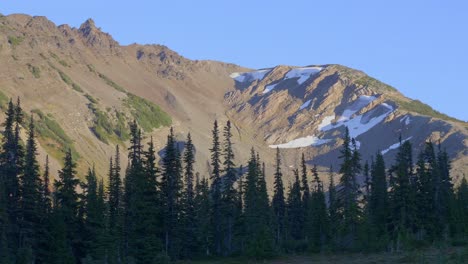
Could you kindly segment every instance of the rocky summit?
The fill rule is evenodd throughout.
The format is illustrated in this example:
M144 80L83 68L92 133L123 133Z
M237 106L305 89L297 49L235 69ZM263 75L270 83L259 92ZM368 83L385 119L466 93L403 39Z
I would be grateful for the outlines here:
M468 123L450 117L419 101L407 98L396 89L377 80L360 71L337 65L280 66L256 70L224 62L190 60L162 45L120 45L110 34L103 32L90 18L77 29L66 25L58 26L44 17L33 17L26 15L10 15L0 17L0 105L4 110L10 98L20 97L28 115L34 114L37 124L40 160L49 154L53 171L59 169L64 149L70 148L78 160L79 170L84 171L94 164L100 176L106 175L109 157L114 153L115 145L121 145L124 150L129 138L128 123L135 119L142 129L147 140L152 137L158 150L164 146L169 127L173 126L178 140L183 141L189 131L196 146L197 170L206 174L210 171L209 164L210 132L215 118L223 125L229 119L235 128L234 135L236 162L243 163L247 162L250 147L257 149L267 164L274 164L274 148L281 148L285 166L296 167L303 152L309 164L316 164L325 169L332 165L337 168L339 151L345 127L349 128L351 137L355 138L363 160L369 160L380 151L388 164L393 163L399 142L410 141L416 149L414 156L426 141L436 142L447 151L453 161L452 174L457 181L468 174ZM122 160L127 156L122 151Z

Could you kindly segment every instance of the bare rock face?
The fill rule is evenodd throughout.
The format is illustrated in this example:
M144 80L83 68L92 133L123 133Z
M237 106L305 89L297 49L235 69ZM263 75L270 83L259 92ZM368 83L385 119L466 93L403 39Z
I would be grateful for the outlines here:
M130 95L149 100L171 116L178 140L183 141L189 131L197 148L197 170L208 176L212 125L216 118L221 126L229 119L233 125L237 164L247 162L252 145L258 151L268 166L274 163L274 147L281 147L286 167L297 166L301 152L305 153L309 162L325 167L332 165L337 168L339 150L344 129L346 125L358 142L364 161L380 150L389 165L393 162L399 137L412 143L417 152L427 140L441 143L453 160L453 175L458 178L468 174L468 124L436 112L420 102L404 97L395 89L368 76L363 72L337 65L314 65L305 67L279 66L268 69L253 70L222 62L190 60L162 45L137 45L122 46L107 33L102 32L90 18L77 29L66 25L57 26L46 18L23 15L11 15L0 19L0 92L5 98L21 96L25 112L36 111L54 121L63 131L55 141L45 136L39 139L41 160L49 153L54 170L60 167L60 156L52 144L65 140L75 147L81 173L94 163L100 175L106 175L108 158L113 154L116 144L126 145L126 141L100 140L92 130L97 110L116 125L122 117L130 118L136 110L128 107L128 99ZM162 149L165 143L168 127L161 127L148 132L146 137L153 136L156 147ZM123 165L126 154L122 153ZM0 104L4 101L0 95Z
M94 22L92 19L88 19L83 23L77 31L85 45L102 54L111 55L115 55L120 56L122 52L119 43L112 38L112 36L107 33L102 32L99 28L96 27Z

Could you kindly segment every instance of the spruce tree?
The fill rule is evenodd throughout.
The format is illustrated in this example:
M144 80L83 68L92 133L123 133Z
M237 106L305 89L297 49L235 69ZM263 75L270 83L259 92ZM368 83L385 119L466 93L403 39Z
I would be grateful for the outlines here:
M199 244L200 250L196 255L206 256L210 256L211 254L212 237L211 234L211 221L210 217L207 217L207 212L209 212L211 208L210 191L208 181L205 177L200 181L198 172L196 175L195 196L194 200L195 208L196 232L196 238Z
M357 150L355 140L350 138L348 128L346 128L345 133L344 140L341 151L340 159L342 159L342 163L340 169L341 176L340 181L341 187L339 196L338 211L340 214L340 243L342 247L349 248L356 245L355 241L357 233L359 213L358 199L359 187L356 178L357 174L360 170L359 159L360 161L359 154Z
M198 243L196 235L196 228L195 201L194 178L194 166L195 160L194 153L195 149L192 141L190 133L187 136L187 140L185 146L185 150L183 155L184 169L184 189L182 199L182 216L181 222L183 226L182 253L182 258L191 258L198 253Z
M284 191L284 186L282 177L283 177L281 169L281 160L279 148L276 148L276 162L274 178L274 193L272 203L273 210L275 219L274 218L275 229L274 227L275 235L275 242L277 247L282 247L285 237L285 223L286 205Z
M408 141L406 141L400 145L397 153L395 163L390 170L390 179L389 183L390 187L389 195L390 223L390 233L392 241L394 241L396 249L399 250L402 243L409 236L415 233L416 229L416 213L417 209L416 204L416 178L414 174L413 156L412 151L412 144Z
M77 260L84 256L82 254L82 243L80 238L81 230L79 230L79 226L78 211L80 202L78 193L76 191L79 181L76 177L76 165L73 160L71 150L68 150L65 155L63 168L59 172L59 180L54 183L55 191L54 193L55 197L55 207L54 212L57 222L62 223L63 221L63 230L57 230L60 234L54 233L62 239L63 231L65 235L65 244L60 240L60 249L56 250L62 250L68 257L71 251L73 255Z
M221 155L221 148L219 138L219 133L218 124L216 120L215 120L212 132L212 148L210 149L211 155L211 167L212 165L211 179L212 213L211 218L213 230L213 241L214 253L221 256L222 248L222 223L221 200L222 199L221 192L221 163L220 159Z
M231 126L230 121L227 121L225 128L224 126L223 135L224 138L222 154L224 158L222 171L224 172L221 205L222 221L223 235L223 251L225 256L233 253L234 234L235 232L234 227L236 218L239 216L240 212L238 211L237 202L238 195L234 185L237 179L237 174L234 161L235 155L234 157Z
M32 116L29 124L28 137L26 147L26 152L24 166L24 171L21 178L21 191L22 197L20 205L21 205L21 213L20 246L21 250L31 252L27 262L35 262L37 257L37 251L40 225L43 211L40 209L45 205L41 204L42 199L42 185L40 177L39 166L36 158L37 152L37 148L35 140L35 130L33 117Z
M23 154L23 149L20 143L19 132L20 125L18 122L22 118L21 107L17 104L16 106L11 99L7 108L5 121L3 125L4 128L2 140L2 146L0 156L0 174L3 178L5 199L6 204L5 225L8 226L5 231L5 235L9 250L9 256L12 257L16 255L19 242L20 200L20 177L22 168Z
M329 233L328 235L330 239L330 245L333 250L336 246L338 231L339 216L338 213L338 204L336 187L334 181L334 177L333 168L334 167L330 166L329 172L329 176L328 199L328 215L330 224L329 227Z
M107 190L108 202L108 220L109 256L109 261L112 263L117 263L121 261L122 237L123 210L122 203L123 193L121 176L120 153L119 145L116 145L115 158L110 158L108 175L109 177Z
M321 251L324 247L328 239L328 235L329 221L328 217L323 184L319 177L318 172L317 166L315 164L312 169L313 181L313 189L311 199L311 208L309 209L310 213L309 213L311 220L310 234L310 238L311 242L309 248L314 252Z
M289 191L288 198L287 206L288 226L289 234L291 239L296 241L300 240L304 238L304 220L303 205L301 197L301 189L299 175L299 171L295 168L293 172L294 174L294 181Z
M180 153L177 147L173 129L171 128L167 141L164 155L162 159L161 195L162 195L164 232L163 236L165 252L172 258L176 258L179 253L180 243L178 236L179 228L180 206L180 202L182 191L182 171Z
M368 207L369 207L369 220L374 236L375 242L380 243L382 247L387 246L385 245L387 230L387 222L389 209L388 208L387 183L386 178L386 171L383 156L381 153L377 153L375 163L372 164L371 173L371 190Z

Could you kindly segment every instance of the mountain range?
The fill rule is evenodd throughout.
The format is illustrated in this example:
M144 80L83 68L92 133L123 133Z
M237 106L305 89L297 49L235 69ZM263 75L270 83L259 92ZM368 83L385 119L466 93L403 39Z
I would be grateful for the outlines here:
M250 69L233 64L215 61L190 60L162 45L121 45L89 19L78 28L55 24L44 17L16 14L0 17L0 107L4 110L9 99L19 97L26 112L33 114L37 124L40 160L49 154L54 171L60 168L64 149L71 148L78 163L78 169L82 172L94 165L101 176L106 175L110 156L114 153L115 145L121 145L124 150L128 140L128 122L135 119L143 131L147 141L152 137L158 150L162 151L170 126L174 128L181 147L189 131L196 146L197 170L206 175L210 172L211 129L216 118L222 127L228 119L233 123L236 161L238 165L247 161L251 147L257 149L267 164L273 164L276 146L281 148L285 168L297 167L303 152L309 164L318 164L323 172L331 165L338 169L340 147L345 127L349 127L350 135L355 138L363 160L370 160L380 151L388 164L392 164L400 141L411 141L417 152L429 139L447 150L452 160L452 175L457 182L468 174L468 123L456 119L436 111L422 102L405 97L398 90L375 79L358 70L335 64L325 65L290 66L280 65L272 68ZM124 160L127 153L121 152Z

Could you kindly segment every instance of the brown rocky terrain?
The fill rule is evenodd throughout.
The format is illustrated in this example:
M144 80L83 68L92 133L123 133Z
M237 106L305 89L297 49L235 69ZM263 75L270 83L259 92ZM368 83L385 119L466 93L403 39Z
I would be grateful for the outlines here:
M183 141L189 130L196 145L197 169L207 175L212 123L216 119L223 125L229 118L235 126L235 150L237 163L246 162L252 145L258 150L267 164L272 164L275 144L282 148L286 166L296 166L300 153L304 152L310 163L316 163L325 168L332 164L336 169L338 152L344 127L348 126L358 142L364 161L379 151L384 151L388 164L393 160L399 136L411 141L418 150L426 140L440 141L454 160L453 175L458 178L468 174L468 124L436 112L422 103L406 98L396 90L368 76L362 72L337 65L321 65L303 68L280 66L258 72L232 64L213 61L190 61L164 46L156 45L121 45L108 34L101 31L92 20L87 20L78 29L63 25L57 26L46 18L23 15L10 15L0 17L0 106L4 107L8 98L20 96L25 111L34 112L41 128L39 135L41 161L47 152L52 158L54 168L58 170L63 148L71 147L77 155L81 173L94 163L100 175L106 175L108 158L113 154L116 143L125 147L127 122L136 118L148 138L153 135L157 148L163 148L170 124L174 127L179 140Z

